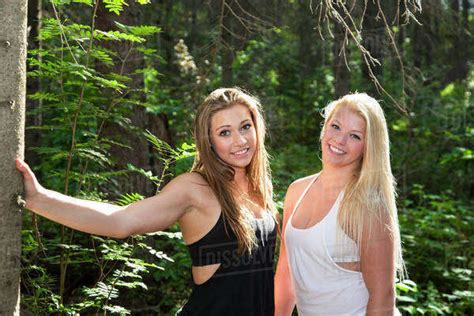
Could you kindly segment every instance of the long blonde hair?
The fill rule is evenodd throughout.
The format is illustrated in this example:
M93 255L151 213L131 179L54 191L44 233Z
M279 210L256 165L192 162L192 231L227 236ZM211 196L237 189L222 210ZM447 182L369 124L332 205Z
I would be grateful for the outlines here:
M194 135L197 152L192 171L200 173L208 183L219 201L224 219L237 237L238 252L242 253L246 251L251 252L256 244L256 239L254 230L248 216L241 210L236 199L236 188L233 183L234 175L234 169L219 157L212 148L211 137L211 120L213 115L220 110L226 109L236 104L245 105L249 110L256 130L257 144L254 155L246 169L249 182L249 194L257 199L259 205L266 210L274 212L275 208L273 200L268 155L264 145L265 135L265 126L260 103L257 99L238 88L222 88L212 91L199 107L194 121Z
M403 278L405 274L401 245L396 203L396 183L390 166L389 140L388 131L384 113L379 103L373 98L364 93L347 94L337 100L330 103L324 110L324 124L321 134L322 138L331 119L339 109L347 107L364 119L366 126L364 149L361 163L354 177L346 186L338 217L339 223L344 232L350 236L360 246L364 230L365 228L370 240L372 225L375 220L385 224L384 230L388 228L394 247L395 266L399 277Z

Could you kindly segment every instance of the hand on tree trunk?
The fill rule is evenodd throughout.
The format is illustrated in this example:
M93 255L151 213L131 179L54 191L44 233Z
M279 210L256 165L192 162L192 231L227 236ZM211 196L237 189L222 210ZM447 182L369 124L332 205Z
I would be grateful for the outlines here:
M34 198L38 196L41 192L45 190L37 180L35 175L32 171L27 163L20 159L16 159L16 166L17 170L21 172L23 176L24 187L25 193L26 208L30 208L31 205Z

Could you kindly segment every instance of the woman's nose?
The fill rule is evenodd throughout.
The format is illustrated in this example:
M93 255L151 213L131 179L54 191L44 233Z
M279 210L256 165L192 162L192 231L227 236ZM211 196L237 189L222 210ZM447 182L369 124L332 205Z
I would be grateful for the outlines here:
M340 145L345 145L347 141L347 135L343 134L340 134L336 136L336 139L337 143L342 144Z
M235 140L234 138L234 143L237 145L243 145L247 143L247 140L244 135L243 135L239 133L234 134L236 135Z

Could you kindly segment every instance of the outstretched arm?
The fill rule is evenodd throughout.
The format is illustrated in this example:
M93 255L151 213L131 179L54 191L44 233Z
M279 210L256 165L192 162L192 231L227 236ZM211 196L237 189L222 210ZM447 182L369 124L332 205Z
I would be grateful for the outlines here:
M165 229L177 221L192 205L192 200L186 175L178 177L169 183L160 194L123 207L107 203L84 200L71 197L42 187L27 164L21 160L16 159L16 168L22 173L24 180L26 207L36 213L61 224L88 233L119 238L124 238L133 234L141 234Z

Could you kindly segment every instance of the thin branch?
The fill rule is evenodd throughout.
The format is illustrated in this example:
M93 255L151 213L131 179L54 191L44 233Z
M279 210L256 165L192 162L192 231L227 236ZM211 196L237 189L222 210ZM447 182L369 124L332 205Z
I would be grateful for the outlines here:
M340 25L344 33L341 48L337 55L343 56L347 68L350 69L348 63L345 52L347 48L347 43L350 38L361 53L362 59L366 66L368 75L377 91L386 95L396 106L402 112L406 113L404 102L397 101L382 85L375 75L373 69L376 67L381 66L381 62L373 56L369 50L364 46L362 33L365 15L370 1L376 5L378 9L377 14L375 18L383 23L383 29L387 34L390 44L398 61L402 77L402 93L405 98L406 94L406 79L405 68L390 24L382 8L380 0L363 0L361 13L355 14L355 9L356 1L332 0L324 0L317 3L313 11L313 1L310 2L311 10L317 14L317 29L322 39L324 39L321 26L324 22L328 27L327 33L332 37L334 37L329 26L330 19ZM414 15L422 10L419 0L403 0L404 7L402 14L400 11L401 0L399 0L396 12L396 17L403 15L407 24L411 19L418 23ZM399 21L395 18L394 21Z

